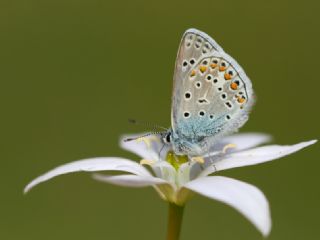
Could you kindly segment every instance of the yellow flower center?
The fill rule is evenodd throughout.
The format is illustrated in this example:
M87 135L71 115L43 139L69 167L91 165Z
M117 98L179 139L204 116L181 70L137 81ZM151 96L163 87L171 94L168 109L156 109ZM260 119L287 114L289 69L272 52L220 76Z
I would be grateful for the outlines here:
M180 166L184 163L188 162L188 160L189 160L187 155L175 155L173 151L169 151L167 154L166 159L166 161L172 165L176 170L178 170Z

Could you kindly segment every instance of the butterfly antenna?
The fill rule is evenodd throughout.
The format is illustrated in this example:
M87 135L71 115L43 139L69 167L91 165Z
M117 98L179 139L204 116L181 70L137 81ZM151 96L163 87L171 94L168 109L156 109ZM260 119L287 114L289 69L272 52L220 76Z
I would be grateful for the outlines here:
M152 123L138 121L134 119L128 119L129 123L137 125L141 125L151 128L155 130L157 129L161 129L167 131L168 129L164 127L160 126L156 124L150 124Z
M151 133L146 133L146 134L131 138L128 138L124 139L124 142L127 142L135 140L146 137L153 135L161 134L164 132L149 132Z

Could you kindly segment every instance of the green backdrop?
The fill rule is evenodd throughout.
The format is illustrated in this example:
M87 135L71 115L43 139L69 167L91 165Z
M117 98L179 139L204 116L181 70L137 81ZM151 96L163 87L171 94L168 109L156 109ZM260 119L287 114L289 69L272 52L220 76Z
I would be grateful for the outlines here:
M144 128L128 125L127 118L134 118L166 126L170 126L170 106L173 69L177 49L181 35L187 28L194 27L206 32L210 35L243 66L252 81L258 100L249 120L240 132L253 131L271 133L276 144L291 144L319 137L319 97L320 81L317 73L320 35L319 22L319 2L310 0L300 1L259 0L251 1L216 1L212 0L194 1L161 1L45 0L0 0L1 159L0 239L46 240L129 239L161 240L165 238L167 207L151 188L137 189L121 188L93 181L89 174L82 173L59 177L36 188L24 197L21 190L31 179L60 164L83 158L98 156L121 156L139 160L136 156L118 149L118 139L121 134L144 131ZM225 171L222 175L233 177L253 184L262 189L270 201L273 220L273 229L269 239L320 239L319 218L320 213L319 202L319 143L298 153L267 164ZM196 196L186 207L182 236L182 240L201 239L263 239L253 226L236 211L220 203Z

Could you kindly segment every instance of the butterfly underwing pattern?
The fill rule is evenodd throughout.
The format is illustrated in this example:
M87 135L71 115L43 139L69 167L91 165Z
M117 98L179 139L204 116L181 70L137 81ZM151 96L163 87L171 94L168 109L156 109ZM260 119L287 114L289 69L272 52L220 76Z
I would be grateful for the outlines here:
M188 29L183 36L179 48L175 65L174 79L172 101L171 122L172 126L164 136L164 141L171 146L176 155L201 156L223 136L236 132L247 120L250 109L254 102L252 86L251 82L237 62L222 49L213 39L206 34L196 29Z

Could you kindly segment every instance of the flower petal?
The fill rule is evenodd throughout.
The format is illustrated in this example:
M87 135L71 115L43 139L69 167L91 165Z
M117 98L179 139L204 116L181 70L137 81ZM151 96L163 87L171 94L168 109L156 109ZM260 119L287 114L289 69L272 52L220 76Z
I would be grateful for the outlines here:
M236 209L242 214L265 236L269 235L271 228L271 218L270 214L268 201L264 195L259 189L254 186L244 182L237 180L225 177L217 176L212 176L206 177L199 178L187 183L184 187L197 193L210 198L216 200L220 201Z
M120 147L137 155L144 159L155 160L159 160L159 156L163 145L159 136L154 135L141 138L136 140L126 141L124 140L134 138L141 136L142 136L146 133L140 133L142 134L128 135L122 136L120 139Z
M202 172L201 172L200 176L206 176L217 171L233 168L252 165L258 164L269 161L277 159L293 153L302 149L317 142L317 140L314 140L306 142L302 142L298 144L292 145L283 146L279 145L272 145L260 147L244 151L228 154L223 158L219 160L212 165L208 167Z
M115 157L102 157L98 158L86 159L65 164L58 167L42 175L35 179L26 186L23 193L27 192L36 185L40 183L48 180L59 175L75 172L83 171L88 172L103 171L110 170L119 171L123 171L142 176L152 176L144 167L133 161L127 159Z
M94 174L93 177L97 180L113 184L120 186L133 187L141 187L152 186L158 193L163 200L167 201L171 201L171 202L175 200L175 186L163 179L151 176L147 176L127 175L121 175L111 176L99 174Z
M214 152L219 151L221 152L224 147L229 144L234 144L237 146L236 147L229 150L228 151L234 152L239 151L257 146L268 142L271 140L271 136L266 134L260 133L240 133L242 134L237 134L229 136L227 136L221 139L213 148L210 152Z
M165 184L169 184L168 182L160 178L152 177L154 176L147 176L127 175L119 175L111 176L99 174L94 174L93 177L97 180L121 186L134 187L143 187L156 185Z
M160 178L164 179L169 182L173 184L175 184L176 176L176 171L173 166L166 161L159 161L152 165L151 166L151 167L156 176Z

